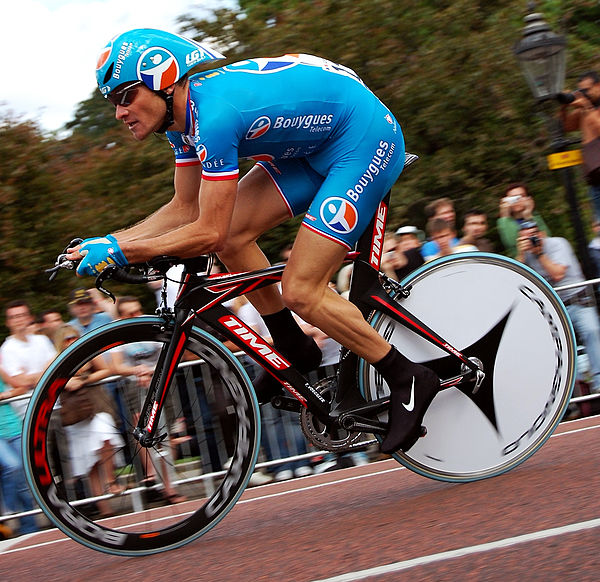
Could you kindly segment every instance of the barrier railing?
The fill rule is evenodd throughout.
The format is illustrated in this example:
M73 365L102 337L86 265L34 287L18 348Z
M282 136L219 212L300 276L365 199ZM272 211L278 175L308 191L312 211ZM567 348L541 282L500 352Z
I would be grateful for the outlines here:
M184 488L192 483L201 481L208 495L214 491L225 472L224 467L229 459L227 437L211 438L212 433L226 433L226 403L220 402L219 389L209 391L202 388L212 383L211 372L202 360L181 362L171 389L165 411L165 424L170 435L166 442L155 449L148 449L153 467L158 467L164 459L163 474L157 470L156 484L150 488L161 489L167 480L172 488ZM316 456L324 455L324 451L309 451L296 414L276 410L269 406L262 409L262 431L261 452L256 469L276 469L285 465L308 463ZM112 376L98 383L114 405L115 417L125 421L120 434L125 442L124 452L129 447L134 471L118 477L128 483L123 497L128 497L133 511L142 511L145 505L144 496L150 489L139 484L147 473L136 455L131 453L136 446L128 435L136 420L134 415L140 404L139 388L133 377ZM81 479L72 472L69 438L73 438L69 427L60 426L59 414L52 414L49 433L53 431L49 452L50 461L65 487L82 487ZM83 505L110 499L112 495L92 495L86 474L83 485L86 493L83 497L73 489L71 499L77 498L73 505ZM11 519L42 513L39 509L13 514L4 514L0 503L0 523ZM186 433L182 410L187 410L194 419L197 435ZM4 406L27 401L30 395L23 395L0 402ZM319 369L319 377L335 374L335 367ZM249 360L244 362L250 376L253 377L253 363ZM178 462L173 458L174 450L173 442L177 448ZM218 417L221 426L214 426L214 419ZM242 361L247 357L243 354L236 354ZM205 433L209 438L197 438Z

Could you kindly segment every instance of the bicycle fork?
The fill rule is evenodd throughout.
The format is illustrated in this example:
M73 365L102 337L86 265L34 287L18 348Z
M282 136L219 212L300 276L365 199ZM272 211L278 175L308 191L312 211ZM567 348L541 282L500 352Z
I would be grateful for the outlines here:
M134 438L144 447L152 447L166 438L167 434L156 435L159 424L158 420L162 411L169 387L185 350L185 346L194 321L194 316L186 314L183 310L177 310L173 332L171 340L162 347L143 406L140 413L140 417L133 433Z

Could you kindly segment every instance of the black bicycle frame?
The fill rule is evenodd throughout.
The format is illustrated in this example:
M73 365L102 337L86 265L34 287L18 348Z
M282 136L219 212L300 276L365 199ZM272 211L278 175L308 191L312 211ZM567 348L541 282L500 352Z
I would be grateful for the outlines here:
M135 435L145 447L153 444L158 418L171 380L183 355L188 337L196 320L207 325L251 357L282 384L291 396L323 422L331 422L350 411L364 412L389 401L385 399L375 404L366 402L357 389L358 356L346 349L342 350L338 375L338 385L335 402L330 403L271 345L222 304L225 301L280 281L285 264L256 271L230 274L200 275L184 272L174 308L175 316L171 341L165 344L156 367L158 373L154 375ZM477 366L421 321L416 318L391 297L382 284L383 275L379 272L390 197L389 192L381 203L369 226L358 241L356 251L348 255L348 259L354 261L348 300L355 304L366 319L374 309L384 313L456 358L470 370L476 372Z

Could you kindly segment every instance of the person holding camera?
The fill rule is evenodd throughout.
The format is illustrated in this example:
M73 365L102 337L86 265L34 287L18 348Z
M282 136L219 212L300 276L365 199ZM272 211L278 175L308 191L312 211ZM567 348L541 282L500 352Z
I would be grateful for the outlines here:
M540 229L550 236L550 231L540 214L535 209L535 201L525 184L520 182L510 184L506 187L499 206L499 217L497 221L497 228L499 236L508 256L515 258L517 253L517 241L520 229L522 223L529 221L534 221Z
M563 104L560 115L564 130L568 132L580 130L581 134L584 177L589 185L589 195L593 203L596 217L600 219L600 75L594 71L588 71L579 77L577 90L571 93L559 93L557 99Z
M585 281L580 265L569 242L561 237L547 237L534 220L522 223L517 242L517 260L525 263L543 277L553 286L565 286L581 283ZM600 323L592 292L585 286L561 290L557 292L565 306L578 337L585 347L589 360L592 378L591 391L600 392Z

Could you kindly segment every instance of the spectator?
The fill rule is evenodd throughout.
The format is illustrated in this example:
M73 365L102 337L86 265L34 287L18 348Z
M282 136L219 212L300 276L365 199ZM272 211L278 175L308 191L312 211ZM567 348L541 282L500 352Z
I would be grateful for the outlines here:
M34 503L26 481L21 458L21 446L22 420L8 403L0 403L0 486L4 508L7 514L30 511L34 509ZM33 532L38 529L34 516L30 515L20 518L18 534L24 534ZM2 380L4 373L0 373L0 400L5 400L12 397L13 393Z
M450 198L444 197L433 201L426 206L425 212L429 222L436 219L441 219L445 221L452 230L455 230L456 215L453 202ZM422 257L427 260L440 253L439 245L433 240L429 240L422 245ZM460 242L458 240L455 235L451 245L456 245Z
M111 316L104 311L96 312L96 305L92 296L85 288L77 288L70 293L69 300L69 308L73 318L68 323L76 328L81 335L108 323L112 320Z
M582 144L583 164L585 176L590 186L589 195L593 203L596 217L600 220L600 75L594 71L590 71L579 77L577 90L572 96L576 98L569 104L564 104L561 110L561 119L563 123L564 130L568 132L577 130L581 131Z
M479 209L471 209L465 214L463 224L463 236L459 243L462 245L474 245L480 251L494 253L494 248L490 240L486 237L488 226L488 222L486 213Z
M395 239L397 243L397 249L403 252L416 248L420 249L425 239L425 233L414 226L409 225L398 228L395 232Z
M600 219L596 218L593 222L592 226L594 234L594 238L590 242L588 246L589 250L590 256L592 260L596 276L600 276Z
M462 252L475 251L479 250L473 245L465 245L461 244L456 237L456 233L453 227L447 223L444 219L434 218L428 222L427 230L431 240L435 242L439 250L437 254L426 258L427 261L440 257Z
M117 318L118 316L115 302L109 297L96 288L94 287L87 289L87 291L92 300L95 314L105 314L109 316L111 321Z
M167 278L166 293L166 307L173 308L179 289L184 266L183 264L178 264L171 267L166 274ZM155 295L157 307L161 307L162 303L163 280L160 280L149 282L148 285Z
M535 221L540 229L547 233L550 237L550 231L544 222L540 214L535 211L535 202L527 187L524 183L511 183L505 190L499 206L499 217L497 221L497 227L499 235L507 255L514 258L517 254L517 239L519 236L520 225L524 222Z
M351 279L354 263L350 263L346 264L338 271L336 278L336 287L338 291L341 295L347 299L349 295L349 291Z
M400 281L411 272L420 266L425 262L422 252L422 244L425 237L424 232L413 226L405 226L397 229L393 238L396 243L383 255L382 262L382 270L387 274L396 280Z
M582 282L585 280L578 262L568 241L559 237L548 237L533 220L522 224L517 243L517 260L524 262L545 278L553 287L559 284L564 286ZM578 336L584 345L588 356L592 378L592 391L600 393L600 323L593 298L585 286L558 292L566 308Z
M54 344L54 335L57 329L61 327L64 323L61 312L57 309L52 308L41 312L40 315L41 323L41 327L40 331L50 339Z
M6 305L5 310L6 324L11 334L0 347L0 359L3 368L9 378L12 385L11 396L17 396L31 391L48 365L56 355L56 351L48 338L40 334L29 334L27 330L32 317L28 304L22 300L15 300ZM16 412L22 417L28 404L22 401L12 403Z
M61 407L60 412L63 426L69 444L71 473L76 478L88 477L90 493L96 497L109 493L118 494L124 492L115 480L114 459L116 450L123 447L123 441L115 425L111 401L103 386L97 383L111 375L111 371L102 356L98 356L77 370L74 376L70 378L61 397ZM55 334L57 343L62 351L79 338L80 332L73 326L65 323ZM97 500L96 504L103 517L112 514L107 499ZM79 392L81 396L72 399L74 394Z

